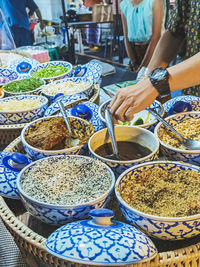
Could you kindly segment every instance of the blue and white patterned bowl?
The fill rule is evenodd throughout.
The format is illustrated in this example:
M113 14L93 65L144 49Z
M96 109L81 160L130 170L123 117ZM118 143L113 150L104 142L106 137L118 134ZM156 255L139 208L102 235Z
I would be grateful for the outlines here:
M88 145L91 156L99 159L108 165L112 169L116 176L118 176L122 173L129 168L133 166L144 162L149 161L157 160L159 155L159 140L155 137L153 133L146 129L135 126L115 126L115 133L117 141L130 141L138 143L150 149L152 152L147 156L139 159L126 161L115 160L104 158L95 153L96 149L106 143L110 142L110 138L107 131L107 128L101 130L95 133L89 140Z
M88 79L92 79L93 80L93 84L97 83L99 80L101 76L102 72L102 66L97 62L90 61L89 63L88 61L88 63L84 65L87 69L87 70L84 76L83 77Z
M90 213L93 219L71 223L61 227L52 233L46 240L45 245L47 251L56 256L65 260L79 263L96 265L101 266L124 266L128 264L140 263L154 258L157 254L157 250L152 241L147 236L137 229L130 225L121 222L110 220L114 215L113 211L106 209L93 209Z
M26 137L31 129L33 129L38 125L39 125L44 121L48 121L57 116L53 116L51 117L44 117L34 121L30 123L25 127L23 129L21 133L21 138L24 148L27 153L32 159L37 160L45 157L57 155L73 155L84 154L88 152L87 142L76 146L74 147L57 150L45 150L36 148L31 145L26 141ZM69 121L75 125L74 129L75 128L80 129L80 128L85 127L85 131L88 135L88 139L94 133L94 129L91 123L83 119L75 117L69 117Z
M115 192L118 202L123 214L129 223L143 230L147 234L161 239L170 240L176 240L188 238L198 235L200 232L200 214L184 217L164 217L156 216L144 213L139 211L135 209L129 205L123 200L121 196L120 191L126 181L134 179L136 174L148 169L152 169L157 167L163 170L167 170L175 172L181 170L195 170L200 172L199 168L195 166L178 162L162 161L156 161L154 162L150 162L138 165L131 168L126 171L119 176L116 182L115 188Z
M161 129L163 129L166 127L161 123L159 123L156 127L154 132L155 136L159 139L161 145L161 149L162 153L166 156L167 159L172 160L182 161L188 163L198 165L200 164L200 150L186 150L175 148L164 143L160 138L160 133ZM185 112L183 113L178 113L174 115L170 116L165 119L172 127L177 124L184 120L190 120L191 118L195 118L200 120L200 112ZM192 124L191 127L192 129Z
M30 72L31 77L35 72L36 72L49 66L61 66L66 67L69 69L66 72L58 76L56 76L45 78L45 77L41 79L43 79L47 82L49 82L53 80L57 80L62 79L69 74L72 70L72 66L69 62L63 61L53 61L49 62L43 63L33 68Z
M0 99L0 103L7 103L11 100L23 101L26 100L34 99L38 99L40 103L40 105L34 108L26 109L28 110L14 111L0 111L0 123L3 124L16 124L27 123L31 121L35 120L43 116L44 112L48 106L48 100L46 97L37 95L18 95L20 96L16 96L8 97Z
M109 188L103 195L96 199L92 201L86 203L74 205L59 205L49 204L35 200L24 192L21 186L21 181L29 171L38 161L35 161L23 169L19 174L17 178L17 188L20 196L26 208L33 216L46 223L54 225L60 225L76 220L87 218L90 210L97 208L102 208L106 205L109 200L115 184L115 177L111 169L107 165L102 163L106 168L111 178L111 183ZM76 157L77 159L81 157L87 158L88 160L92 160L85 156L70 155L70 157ZM55 156L53 157L62 158L66 156ZM42 161L43 159L39 160Z
M15 80L19 78L19 76L17 72L11 69L7 68L0 68L0 87L11 81ZM6 79L6 82L2 82L1 79Z
M153 132L155 127L156 126L158 122L154 117L153 115L149 114L148 113L148 107L147 109L136 114L135 115L133 120L137 120L138 118L142 118L144 122L146 118L149 117L148 121L150 122L146 123L136 126L147 129ZM158 101L156 99L150 107L154 110L162 117L164 117L165 111L163 105ZM99 110L99 116L104 123L105 123L105 111L108 106L109 105L111 100L109 99L100 105ZM128 123L127 125L129 125Z

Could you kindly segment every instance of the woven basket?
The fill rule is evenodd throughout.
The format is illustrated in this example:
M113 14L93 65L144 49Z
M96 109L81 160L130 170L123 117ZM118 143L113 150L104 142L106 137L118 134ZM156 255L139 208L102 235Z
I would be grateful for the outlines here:
M44 245L46 238L38 232L43 228L45 229L49 227L46 225L42 226L41 222L35 220L31 225L30 223L31 219L29 213L24 210L20 213L17 209L17 203L22 202L15 200L5 200L0 196L0 215L7 228L13 236L17 245L19 247L27 262L31 262L30 266L36 266L41 267L45 262L45 266L59 267L64 266L70 267L89 266L89 265L76 264L65 261L50 254L46 251ZM198 239L183 240L179 243L182 248L161 252L153 260L138 264L131 265L135 267L179 267L200 267L200 240L198 236ZM25 153L21 142L21 138L19 137L11 143L4 151L11 152L18 152ZM176 242L167 243L168 241L153 240L159 251L167 250ZM109 208L113 209L116 215L116 220L122 220L124 219L122 215L118 214L119 210L117 205L113 204L113 201L110 201L111 205ZM33 225L38 224L37 231L33 231ZM8 205L9 201L13 201L13 205ZM30 224L28 228L28 223Z

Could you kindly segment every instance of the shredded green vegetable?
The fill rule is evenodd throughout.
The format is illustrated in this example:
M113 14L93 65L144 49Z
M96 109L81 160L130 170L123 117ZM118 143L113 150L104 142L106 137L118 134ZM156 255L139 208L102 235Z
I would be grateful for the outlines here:
M65 67L61 65L57 65L59 66L49 66L45 68L39 70L32 74L33 77L40 78L47 78L54 77L58 76L67 72L69 68Z
M3 87L4 90L11 93L21 93L35 90L36 89L45 83L44 82L44 81L40 79L31 77L33 78L28 78L16 81L11 82L7 84Z
M138 118L132 125L134 126L135 125L140 125L144 124L144 122L142 118Z

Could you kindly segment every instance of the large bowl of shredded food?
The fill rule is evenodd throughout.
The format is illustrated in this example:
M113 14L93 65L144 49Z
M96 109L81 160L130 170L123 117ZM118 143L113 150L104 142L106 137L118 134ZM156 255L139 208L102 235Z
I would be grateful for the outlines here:
M21 79L16 81L13 81L8 83L4 86L3 87L4 93L5 91L6 96L10 96L24 94L22 95L33 94L38 94L41 86L45 84L45 81L39 78L30 77L30 78Z
M52 61L50 62L42 63L31 70L30 74L32 77L39 78L43 79L48 82L51 81L64 78L66 76L70 74L72 70L72 66L69 62L63 61Z
M35 120L43 116L44 112L48 106L48 100L46 97L37 95L19 95L21 96L16 96L8 97L0 99L0 124L14 124L27 123L31 121Z
M161 149L164 155L170 160L174 160L183 161L191 164L195 164L200 165L200 150L187 150L182 144L180 138L167 128L160 122L156 127L154 132L156 136L159 140L161 145ZM174 129L186 138L193 139L200 142L200 112L191 111L193 112L188 112L180 113L167 117L166 120Z
M84 156L70 155L72 156L55 156L42 159L34 162L23 169L19 174L17 178L17 187L21 198L28 211L35 217L49 224L64 224L71 221L87 218L90 210L97 208L103 208L109 200L115 184L115 177L111 169L107 165L96 159L94 159Z
M196 166L185 163L169 161L157 161L153 162L149 162L132 167L120 175L116 182L115 189L115 193L121 209L128 222L137 227L138 227L148 234L161 239L170 240L176 240L190 238L199 234L200 232L200 169Z

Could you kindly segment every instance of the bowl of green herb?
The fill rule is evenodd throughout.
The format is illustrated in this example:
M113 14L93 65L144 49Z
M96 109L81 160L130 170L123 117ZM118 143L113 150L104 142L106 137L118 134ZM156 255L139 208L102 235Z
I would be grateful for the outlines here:
M52 61L50 62L42 63L31 70L30 74L31 76L36 78L40 78L48 82L54 80L61 79L65 77L70 74L72 70L72 66L69 62L63 61Z
M37 94L38 94L39 91L41 86L44 85L45 85L45 81L39 78L29 77L30 78L21 79L10 82L3 86L3 91L4 91L6 96L11 96L24 94L22 95Z

